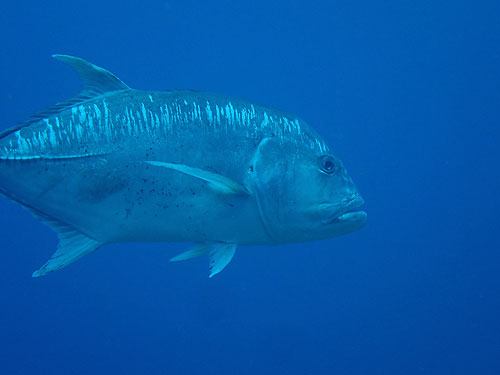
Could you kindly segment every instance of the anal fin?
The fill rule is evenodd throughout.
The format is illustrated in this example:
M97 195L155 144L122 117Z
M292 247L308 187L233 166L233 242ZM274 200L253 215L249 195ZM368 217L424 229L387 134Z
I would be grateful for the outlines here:
M65 228L65 231L58 231L59 241L58 248L49 260L38 270L33 273L32 277L39 277L58 270L65 267L70 264L97 249L102 243L88 237L70 228ZM60 227L56 229L61 229Z
M82 233L73 227L45 213L10 194L5 194L6 197L13 200L29 211L33 215L51 228L57 233L59 240L58 248L49 260L38 270L31 275L34 277L39 277L63 268L100 247L103 243L92 238ZM5 193L0 191L1 195Z

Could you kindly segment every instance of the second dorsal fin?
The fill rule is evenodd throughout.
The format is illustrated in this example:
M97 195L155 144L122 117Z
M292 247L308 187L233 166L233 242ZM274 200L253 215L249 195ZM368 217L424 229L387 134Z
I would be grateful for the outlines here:
M0 138L4 137L20 129L38 121L49 117L62 111L85 102L99 96L115 91L128 90L130 88L112 73L87 61L77 57L67 55L55 54L52 57L67 64L75 70L81 80L83 87L82 91L77 95L67 100L58 103L40 112L31 115L31 119L11 128L5 130L0 133Z
M79 96L88 98L101 95L113 91L130 89L130 88L112 73L85 60L77 57L59 54L54 54L52 57L71 66L77 73L83 85L83 89Z

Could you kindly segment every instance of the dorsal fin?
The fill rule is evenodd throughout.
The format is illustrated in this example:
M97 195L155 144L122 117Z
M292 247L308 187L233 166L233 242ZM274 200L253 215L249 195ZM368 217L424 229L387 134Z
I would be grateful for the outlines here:
M110 72L87 61L77 57L59 54L54 54L52 57L69 65L76 71L83 84L83 91L77 96L83 96L87 98L98 96L113 91L130 89L129 87L113 74Z
M0 138L4 137L22 128L58 113L69 108L113 91L129 90L130 88L112 73L87 61L77 57L67 55L55 54L52 57L67 64L75 70L81 80L83 87L82 91L77 95L67 100L58 103L40 112L31 115L31 119L11 128L7 129L0 133Z

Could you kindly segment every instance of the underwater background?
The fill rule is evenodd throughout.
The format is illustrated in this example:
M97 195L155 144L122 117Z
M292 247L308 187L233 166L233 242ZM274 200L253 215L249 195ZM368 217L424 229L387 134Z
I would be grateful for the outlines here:
M169 258L187 248L188 244L142 243L108 245L61 271L34 280L31 276L57 249L56 234L16 204L0 199L1 266L0 279L0 374L500 374L500 167L500 2L496 1L228 1L48 1L2 2L0 6L0 98L3 130L27 119L28 115L74 95L80 87L75 73L49 56L54 53L77 55L109 70L133 88L157 90L187 88L239 97L282 109L306 120L328 141L349 172L366 202L368 221L364 229L342 237L310 243L273 247L240 247L230 265L221 274L209 280L207 258L171 264Z

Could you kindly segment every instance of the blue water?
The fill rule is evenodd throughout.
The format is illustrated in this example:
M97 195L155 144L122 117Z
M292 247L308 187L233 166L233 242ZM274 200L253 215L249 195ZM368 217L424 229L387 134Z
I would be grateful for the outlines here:
M281 1L85 1L5 1L0 4L0 98L3 129L26 119L28 115L77 93L79 82L71 70L49 57L53 53L74 54L109 69L132 87L146 89L190 88L241 97L283 109L304 118L324 136L347 167L365 199L369 220L362 230L341 238L289 246L240 248L231 264L220 275L208 280L207 259L172 264L167 259L186 248L186 244L119 244L107 246L61 271L36 280L30 277L56 250L56 235L19 206L2 198L0 202L2 265L0 275L0 374L496 374L500 374L500 243L499 239L500 183L500 1L335 1L313 2Z

